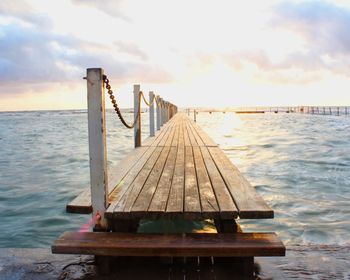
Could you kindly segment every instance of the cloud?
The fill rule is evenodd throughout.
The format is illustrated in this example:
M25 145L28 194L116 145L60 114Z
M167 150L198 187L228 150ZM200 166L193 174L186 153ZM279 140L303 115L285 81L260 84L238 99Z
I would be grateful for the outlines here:
M121 52L143 60L147 60L148 59L148 55L139 48L137 44L124 42L122 41L118 41L114 43L117 47L119 52Z
M350 9L322 1L300 1L298 2L283 2L273 8L273 14L269 28L273 31L292 32L302 38L302 49L291 50L282 57L277 60L270 57L267 49L260 48L256 48L234 51L227 53L222 56L225 61L236 71L242 71L248 65L254 65L253 71L255 79L266 82L286 84L306 84L320 81L325 73L333 74L337 74L350 77L350 28ZM276 35L276 45L280 38Z
M308 1L299 3L289 2L284 2L277 6L275 10L275 15L272 21L272 26L277 26L276 28L292 31L301 36L304 40L304 45L305 51L292 53L279 66L285 67L294 66L304 69L306 71L312 71L316 69L324 69L339 74L350 76L350 41L350 9L326 2L322 1Z
M43 21L37 19L30 6L24 3L25 13L21 10L20 5L11 5L0 3L0 16L11 19L11 21L0 24L0 94L4 95L34 91L40 92L48 90L53 83L75 83L80 81L85 74L86 68L95 67L103 67L111 77L115 78L119 82L131 81L156 82L168 81L172 79L170 74L161 68L145 62L147 55L135 45L117 42L117 51L116 56L111 55L115 52L115 46L111 46L94 43L78 39L70 35L61 35L54 33L51 28L43 27ZM136 58L124 60L120 57L126 53ZM50 26L50 21L44 26ZM45 18L45 22L49 19Z
M308 2L294 3L286 2L281 4L276 7L276 17L273 22L280 26L294 31L302 35L309 44L313 46L316 50L320 50L324 52L331 52L339 54L350 54L350 31L348 27L350 26L350 11L348 8L342 7L322 1L306 1Z
M106 0L102 1L94 0L71 0L72 4L83 5L93 7L113 17L119 18L124 20L126 21L130 21L130 20L123 12L121 7L124 0Z

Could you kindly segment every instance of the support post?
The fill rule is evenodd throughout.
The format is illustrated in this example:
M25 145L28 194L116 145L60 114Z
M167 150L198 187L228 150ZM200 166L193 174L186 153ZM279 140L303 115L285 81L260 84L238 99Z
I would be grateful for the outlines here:
M168 122L169 118L169 102L166 102L166 106L165 113L166 122Z
M160 101L159 95L156 96L157 103L156 116L157 114L157 130L160 130L161 124L161 114L160 116L161 109L159 105L158 104L161 104Z
M141 116L140 97L140 85L134 85L134 119L138 118L137 119L134 128L134 140L135 148L141 146Z
M150 126L150 137L155 136L155 129L154 112L154 107L155 99L154 101L155 96L153 92L151 92L153 91L149 92L149 101L150 105L149 112L150 122L149 120Z
M160 107L160 126L163 126L164 122L164 113L163 115L164 107L164 103L162 98L160 98L159 101L161 106Z
M89 150L90 166L90 174L91 196L93 212L93 218L96 218L98 214L100 218L96 220L95 228L98 230L105 230L107 227L107 221L104 216L104 212L108 206L108 186L107 163L106 136L105 102L103 80L103 69L99 68L88 68L86 77L87 81L88 125Z
M194 108L194 122L196 122L196 110Z
M162 123L164 124L167 122L166 117L166 113L165 115L166 109L166 104L167 106L166 101L163 101L163 105L162 116Z

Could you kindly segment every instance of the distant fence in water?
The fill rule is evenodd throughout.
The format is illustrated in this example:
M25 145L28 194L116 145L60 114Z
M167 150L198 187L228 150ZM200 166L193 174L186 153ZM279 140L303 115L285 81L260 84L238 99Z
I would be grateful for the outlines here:
M292 107L238 107L226 109L209 109L193 108L189 108L185 109L188 114L193 113L195 118L195 115L201 112L213 113L218 112L224 113L233 112L239 114L249 114L272 113L299 113L303 114L326 115L334 115L338 116L343 115L350 115L350 106L294 106Z

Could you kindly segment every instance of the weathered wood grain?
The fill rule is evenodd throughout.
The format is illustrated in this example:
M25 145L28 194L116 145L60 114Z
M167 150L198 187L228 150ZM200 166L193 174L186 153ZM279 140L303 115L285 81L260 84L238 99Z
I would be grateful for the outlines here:
M221 218L226 219L233 219L237 217L238 211L226 186L224 181L221 176L220 173L212 159L208 151L207 147L200 147L202 154L211 182L220 210L220 214Z
M263 199L256 191L246 179L232 163L224 153L217 147L209 147L210 154L212 155L213 159L218 167L225 182L228 190L229 190L233 198L238 209L240 218L252 219L269 218L273 218L274 214L273 210L269 207Z
M169 197L170 190L172 183L174 172L176 160L177 152L177 147L171 147L168 157L163 170L155 191L151 202L148 209L149 215L150 217L155 218L160 217L164 215Z
M191 145L190 147L186 146L185 149L185 185L184 208L184 214L185 218L192 219L201 219L202 215L198 186L196 172L194 162L193 151Z
M198 185L202 209L202 214L203 218L218 218L220 215L220 210L213 190L212 185L205 166L201 152L199 147L193 147L193 151Z
M170 151L170 147L166 146L162 151L159 157L147 179L134 203L133 204L130 209L130 217L133 218L138 218L136 217L142 218L148 215L148 209L159 181L163 173L163 170L168 157ZM124 208L124 211L128 211L128 208ZM160 189L162 186L160 184Z
M51 248L53 253L60 254L80 254L110 256L160 256L193 257L197 256L206 257L215 256L220 257L231 257L270 256L285 256L285 247L275 233L241 233L219 234L162 234L120 233L88 232L84 233L70 232L66 232L55 241Z
M167 204L166 212L169 216L182 215L184 207L184 193L185 171L185 151L183 145L179 145L177 148L177 152L174 173L170 190L169 197Z

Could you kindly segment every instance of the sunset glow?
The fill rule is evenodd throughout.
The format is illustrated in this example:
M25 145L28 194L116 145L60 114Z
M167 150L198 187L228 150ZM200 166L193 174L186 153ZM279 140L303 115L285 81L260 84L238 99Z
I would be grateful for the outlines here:
M82 79L88 67L103 67L109 76L121 107L132 107L132 85L138 83L144 92L152 90L181 107L219 107L289 105L350 105L350 50L348 28L350 21L350 1L285 1L279 0L251 1L169 1L153 0L149 1L123 0L116 1L72 0L49 1L41 0L15 0L0 2L0 110L18 110L86 108L86 84Z

